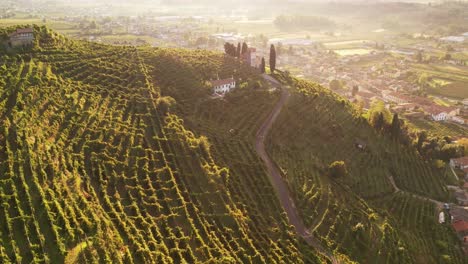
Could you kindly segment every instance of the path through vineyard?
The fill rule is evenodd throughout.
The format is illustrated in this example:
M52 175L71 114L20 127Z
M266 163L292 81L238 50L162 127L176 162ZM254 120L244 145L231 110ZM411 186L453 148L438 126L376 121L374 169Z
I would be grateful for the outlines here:
M310 234L299 215L293 200L289 192L288 186L284 181L278 168L268 155L265 149L265 139L274 122L281 111L282 107L286 104L290 94L287 88L282 87L282 91L281 98L275 106L270 114L260 127L256 135L255 147L258 154L266 165L270 180L276 192L282 206L287 214L290 223L294 226L297 233L302 237L303 237L308 244L313 247L321 254L332 260L332 263L338 263L331 252L325 249L315 237L311 234Z

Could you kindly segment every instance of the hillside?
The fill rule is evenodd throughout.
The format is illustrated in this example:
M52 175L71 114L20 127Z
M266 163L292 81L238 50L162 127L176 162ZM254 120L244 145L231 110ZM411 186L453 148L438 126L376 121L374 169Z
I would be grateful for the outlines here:
M272 89L254 70L223 54L200 50L120 47L70 40L43 28L35 27L36 42L34 48L13 53L0 53L0 195L0 259L2 263L323 263L328 260L295 234L269 180L267 169L255 150L255 135L280 98L280 91ZM364 263L465 263L455 235L447 227L436 224L434 204L408 194L413 193L445 201L450 200L442 174L427 165L415 153L379 135L346 103L317 85L278 75L291 95L267 138L267 150L282 171L304 222L317 239L345 263L348 259ZM222 99L210 99L211 89L207 81L218 77L235 77L240 87ZM350 174L343 179L330 179L325 173L327 165L334 160L345 160ZM354 146L357 139L366 142L366 151L359 150ZM395 192L392 176L401 192Z
M314 232L331 246L363 263L443 263L449 259L449 263L465 263L459 247L449 245L458 245L458 241L450 229L437 223L436 215L441 208L426 199L431 198L442 201L449 201L450 197L445 187L447 180L444 172L432 168L422 160L415 150L405 147L385 136L374 131L365 119L349 104L327 90L315 84L283 76L277 76L291 86L291 98L276 122L269 137L269 151L284 173L290 188L295 194L295 199L304 218ZM328 176L328 165L335 161L345 161L349 175L338 179ZM359 148L357 144L365 145L364 149ZM388 241L388 234L394 241Z
M202 137L188 130L180 116L167 109L171 99L161 97L157 84L166 80L184 81L176 72L156 80L151 75L161 63L168 63L168 57L176 59L179 51L154 51L152 59L155 65L146 65L142 58L147 53L131 47L115 47L75 41L61 40L42 28L36 28L36 35L41 34L38 46L26 53L2 55L1 94L0 172L1 178L0 250L2 263L17 262L76 263L93 262L128 263L196 263L200 262L223 263L310 263L319 262L317 254L292 234L280 207L265 177L253 177L263 168L252 152L235 161L240 165L225 167L232 153L223 154L214 142L218 140L242 152L249 147L249 143ZM201 63L213 70L223 67L223 55L199 52L205 58ZM170 63L189 78L193 68L181 68L175 61ZM202 91L190 78L189 85ZM264 109L268 111L269 101L265 100Z

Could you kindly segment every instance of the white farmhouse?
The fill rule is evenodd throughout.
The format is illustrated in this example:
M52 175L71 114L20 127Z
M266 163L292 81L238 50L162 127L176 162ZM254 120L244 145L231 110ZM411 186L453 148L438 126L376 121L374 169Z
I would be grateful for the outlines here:
M232 78L227 78L229 79L216 80L212 80L211 83L215 94L224 94L229 92L236 87L236 81Z
M460 113L460 109L459 108L447 107L437 106L433 105L431 106L423 106L423 107L427 113L428 112L431 116L434 121L442 121L447 120L453 117L454 117Z

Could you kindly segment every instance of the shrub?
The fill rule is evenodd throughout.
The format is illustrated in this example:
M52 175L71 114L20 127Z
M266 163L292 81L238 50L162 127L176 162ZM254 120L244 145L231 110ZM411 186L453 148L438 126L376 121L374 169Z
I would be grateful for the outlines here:
M332 163L331 163L328 169L330 177L331 176L337 178L346 176L348 172L347 171L346 165L344 161L336 161Z
M159 97L156 102L157 104L157 108L164 114L166 114L169 110L171 106L175 105L176 102L175 99L169 96L162 96L164 97Z

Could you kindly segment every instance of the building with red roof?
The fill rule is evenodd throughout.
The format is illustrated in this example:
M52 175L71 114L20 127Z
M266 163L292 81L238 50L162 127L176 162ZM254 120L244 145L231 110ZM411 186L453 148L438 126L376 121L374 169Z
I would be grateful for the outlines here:
M452 223L452 226L457 233L458 235L463 236L468 235L468 222L467 222L464 220L457 220Z
M235 82L234 78L228 78L226 79L216 80L212 80L211 83L215 94L224 94L231 91L232 88L233 90L236 86L236 80Z
M24 47L32 45L32 44L34 40L34 30L31 28L21 28L23 29L18 29L14 32L9 35L9 41L8 43L10 47Z

